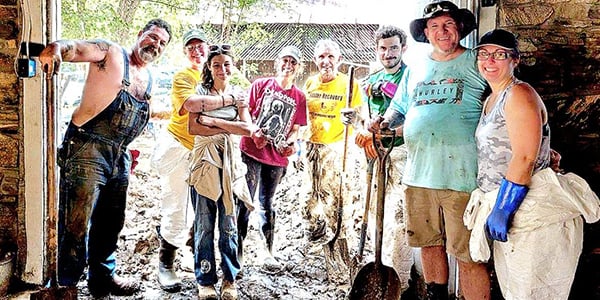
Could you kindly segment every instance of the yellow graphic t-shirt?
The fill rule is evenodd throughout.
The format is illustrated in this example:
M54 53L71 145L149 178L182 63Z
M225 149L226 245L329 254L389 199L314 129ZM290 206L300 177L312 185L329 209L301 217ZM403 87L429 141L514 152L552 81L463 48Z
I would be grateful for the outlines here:
M170 121L167 127L168 131L185 147L192 150L194 143L194 136L188 133L188 126L189 112L185 111L181 116L179 113L184 103L188 98L196 93L196 87L201 79L201 71L189 67L174 74L172 90L171 92L172 110Z
M310 143L328 144L339 141L343 139L345 126L341 121L341 109L346 107L348 91L347 93L349 77L346 74L338 73L333 81L322 83L319 78L318 74L311 77L306 81L304 88L307 99L307 107L309 115L310 131ZM353 84L353 91L351 103L350 107L356 107L362 104L358 85L355 80ZM349 130L352 130L350 125Z

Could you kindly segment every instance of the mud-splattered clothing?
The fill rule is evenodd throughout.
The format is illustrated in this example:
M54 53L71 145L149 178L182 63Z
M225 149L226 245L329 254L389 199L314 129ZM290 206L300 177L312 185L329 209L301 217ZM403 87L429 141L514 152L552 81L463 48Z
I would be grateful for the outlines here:
M347 106L347 100L349 76L338 72L335 79L326 83L321 82L318 75L311 76L305 84L304 89L307 98L307 102L310 124L310 136L308 139L311 143L324 144L328 144L340 141L344 139L344 125L341 121L341 109ZM350 107L356 107L361 105L361 98L357 83L355 83Z
M96 116L81 126L69 124L62 143L58 150L58 164L60 168L60 181L58 231L58 281L61 286L75 286L81 277L87 261L89 274L88 281L98 285L111 283L116 267L116 253L118 236L124 224L127 192L131 162L130 154L127 147L135 138L141 134L149 119L149 96L151 85L146 88L146 99L138 100L128 92L129 80L129 61L127 52L123 48L124 71L122 88L111 104Z
M477 152L474 134L482 109L482 96L487 85L476 68L474 52L467 50L451 61L435 61L428 57L420 68L408 68L400 89L393 98L391 107L405 115L404 138L408 153L403 183L407 185L436 189L448 189L465 192L470 192L476 188L477 164Z
M188 220L193 219L193 211L189 208L189 186L187 182L189 175L189 168L191 152L193 145L194 137L187 132L189 113L179 114L185 101L196 92L196 86L200 79L201 71L188 67L176 73L173 79L173 86L171 92L172 113L168 125L161 135L161 139L155 147L151 161L153 167L159 172L161 183L161 209L160 232L162 238L172 245L183 248L189 237L189 231Z
M258 189L259 208L258 212L260 232L265 239L268 250L272 250L276 213L273 207L273 199L278 185L285 174L288 163L288 158L280 154L276 149L277 145L285 144L293 127L298 126L305 126L307 122L306 98L303 92L294 85L287 89L282 88L274 77L255 80L251 85L249 97L249 108L252 119L255 124L266 131L266 135L269 141L265 147L258 149L250 137L242 137L240 144L242 158L248 169L246 181L253 200ZM238 227L240 238L240 255L243 251L242 246L247 233L250 212L244 205L240 205L238 213ZM278 120L282 123L274 125L274 120Z
M218 280L216 266L214 242L215 225L218 218L219 238L219 250L221 257L221 267L226 280L233 282L241 267L238 257L238 239L236 207L240 201L245 202L252 209L248 188L244 178L246 167L241 161L239 146L234 140L237 136L226 133L219 133L211 136L196 136L192 153L189 182L192 201L195 208L194 231L194 245L195 273L197 282L201 285L206 286L216 284ZM202 94L208 94L209 90L198 86L197 93Z

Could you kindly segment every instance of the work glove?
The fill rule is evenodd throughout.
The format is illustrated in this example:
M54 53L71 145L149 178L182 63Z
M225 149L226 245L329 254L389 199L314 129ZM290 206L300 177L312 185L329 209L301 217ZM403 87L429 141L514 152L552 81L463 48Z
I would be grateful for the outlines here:
M495 205L487 219L485 227L486 233L490 239L505 242L507 241L507 233L511 226L514 215L528 192L529 188L526 186L515 183L503 178L500 186Z
M364 146L364 148L366 155L369 159L374 159L378 157L377 152L377 150L374 142L373 139L369 139Z
M355 125L357 122L357 112L355 108L342 108L341 111L341 120L344 125Z
M365 131L358 131L355 137L355 144L361 148L364 148L366 154L368 158L376 158L377 156L377 151L374 145L373 136L373 134L369 132Z
M278 151L282 156L287 157L291 156L293 154L297 151L297 149L294 142L290 143L282 143L285 144L277 148Z
M383 80L379 80L374 83L368 87L367 91L367 95L374 97L382 97L393 98L396 92L398 86L394 83L387 81Z
M261 149L265 147L266 146L268 142L267 138L264 133L264 129L260 128L258 128L258 129L253 132L252 131L251 137L257 148L257 149Z
M373 136L374 135L370 132L365 131L361 130L356 133L355 140L355 144L361 148L365 147L365 146L369 141L372 142Z

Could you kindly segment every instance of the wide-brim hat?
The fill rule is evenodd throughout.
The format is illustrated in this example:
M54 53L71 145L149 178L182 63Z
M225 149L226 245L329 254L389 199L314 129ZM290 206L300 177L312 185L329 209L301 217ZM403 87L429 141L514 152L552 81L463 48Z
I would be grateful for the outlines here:
M410 24L410 32L414 40L418 42L429 43L424 31L427 25L428 20L443 14L448 14L459 24L460 38L461 40L474 30L476 27L475 17L472 12L467 9L460 9L453 3L449 1L440 1L436 2L433 2L424 7L422 18L413 20Z
M183 35L183 46L186 46L191 40L195 39L208 43L207 37L206 36L204 32L198 29L191 29Z

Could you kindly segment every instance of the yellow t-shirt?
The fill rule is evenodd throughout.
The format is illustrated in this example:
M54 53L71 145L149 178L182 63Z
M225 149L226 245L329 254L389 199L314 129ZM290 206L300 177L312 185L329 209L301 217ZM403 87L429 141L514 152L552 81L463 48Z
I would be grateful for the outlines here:
M330 82L324 83L321 82L318 74L310 77L305 84L304 89L307 99L307 106L309 115L310 129L310 142L322 144L328 144L342 140L344 137L344 125L341 121L341 109L346 107L347 103L347 92L349 77L345 74L337 73L336 78ZM351 103L350 107L356 107L362 104L361 96L356 81L353 84L353 91ZM349 130L352 130L350 125Z
M192 150L194 143L194 136L188 133L188 126L189 112L184 110L183 116L179 114L185 101L192 95L196 94L196 87L201 79L201 71L189 67L178 72L174 75L171 93L171 98L173 110L172 111L170 121L166 129L185 147Z

